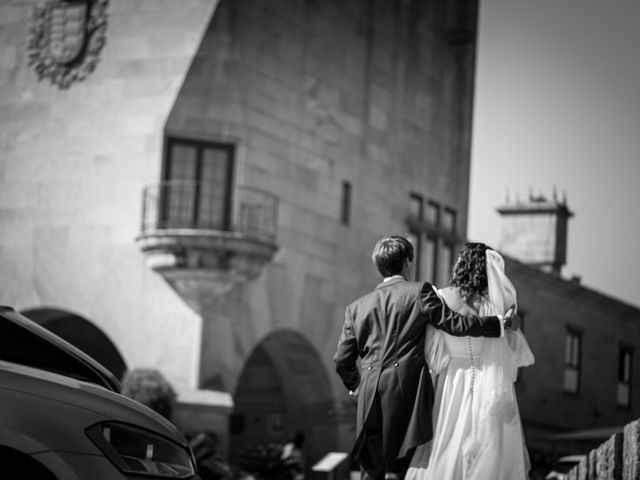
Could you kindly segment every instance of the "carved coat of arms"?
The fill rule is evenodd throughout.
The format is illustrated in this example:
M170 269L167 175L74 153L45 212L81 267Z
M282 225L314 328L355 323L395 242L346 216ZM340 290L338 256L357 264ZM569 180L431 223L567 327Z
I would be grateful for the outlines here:
M53 84L66 90L73 82L82 80L95 69L101 51L106 41L107 10L108 0L51 0L45 4L34 7L30 39L28 46L29 65L34 67L39 80L48 79Z

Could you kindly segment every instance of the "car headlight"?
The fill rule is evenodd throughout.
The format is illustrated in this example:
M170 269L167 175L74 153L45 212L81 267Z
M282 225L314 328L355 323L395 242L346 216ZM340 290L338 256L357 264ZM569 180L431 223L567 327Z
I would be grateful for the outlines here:
M89 437L113 464L125 474L146 475L157 477L188 478L195 474L195 468L192 455L189 449L155 433L127 424L115 422L105 422L90 427L85 431Z

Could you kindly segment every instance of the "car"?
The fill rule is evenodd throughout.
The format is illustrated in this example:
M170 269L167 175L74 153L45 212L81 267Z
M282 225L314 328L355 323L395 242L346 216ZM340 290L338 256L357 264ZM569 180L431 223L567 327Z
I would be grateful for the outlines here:
M90 478L95 480L154 479L199 479L192 449L182 433L169 421L149 408L121 394L119 381L103 366L81 350L7 306L0 306L0 463L4 472L14 472L15 478L37 478L41 480L81 480Z

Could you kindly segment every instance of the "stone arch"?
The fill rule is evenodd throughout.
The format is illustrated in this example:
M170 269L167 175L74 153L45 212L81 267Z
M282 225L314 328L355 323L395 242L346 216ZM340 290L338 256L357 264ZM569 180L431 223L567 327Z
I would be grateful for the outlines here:
M104 366L117 378L121 380L127 368L124 360L117 347L103 331L91 321L71 312L54 308L33 308L22 310L20 313L82 350Z
M304 451L307 461L307 467L311 466L326 454L336 448L338 436L338 424L329 420L333 404L332 388L324 365L314 346L298 331L281 328L270 333L257 345L249 356L238 379L234 400L234 411L230 424L230 447L233 452L240 448L256 444L283 443L296 431L302 431L305 435Z

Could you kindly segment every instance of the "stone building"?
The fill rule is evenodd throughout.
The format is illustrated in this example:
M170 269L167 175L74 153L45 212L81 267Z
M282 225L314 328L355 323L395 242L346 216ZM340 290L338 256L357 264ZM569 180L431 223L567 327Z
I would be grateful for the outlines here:
M0 303L12 305L89 352L118 374L137 367L157 367L179 393L175 422L184 428L203 428L219 434L224 450L254 442L280 442L293 430L304 430L310 463L330 450L348 450L353 437L348 398L333 371L333 355L347 303L379 282L369 256L376 239L385 234L410 233L419 249L420 277L436 280L446 277L455 252L466 236L477 6L473 0L219 0L78 0L7 0L0 5Z
M509 201L497 209L503 220L499 250L505 254L506 271L517 288L520 312L524 320L524 332L536 357L535 365L522 370L516 387L529 447L535 457L556 456L561 453L586 453L628 423L640 417L640 383L637 376L640 371L640 309L582 285L578 277L567 279L560 274L567 257L568 222L573 215L564 199L560 200L555 195L550 199L541 196Z

